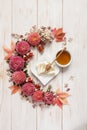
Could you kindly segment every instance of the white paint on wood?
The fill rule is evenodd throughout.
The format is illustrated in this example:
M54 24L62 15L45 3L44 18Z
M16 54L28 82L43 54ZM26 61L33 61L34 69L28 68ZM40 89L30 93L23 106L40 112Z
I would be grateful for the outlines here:
M54 0L42 0L44 1L38 0L38 26L50 26L54 28L55 27L61 27L62 25L62 1L60 0L55 0L55 2L52 1ZM51 107L41 110L39 107L37 110L37 129L40 130L49 130L47 129L53 130L53 129L57 130L61 130L61 124L62 126L61 117L62 111L57 107ZM57 52L60 47L61 49L61 44L55 43L55 42L50 45L46 45L48 46L46 47L43 55L44 57L47 56L52 58L50 59L54 59ZM62 87L62 74L59 74L56 78L52 80L50 84L53 86L53 90L55 90L60 86L61 89ZM40 56L41 55L38 55L38 59Z
M73 42L68 45L68 48L72 54L73 61L70 67L66 72L64 69L63 78L63 87L64 85L64 84L69 83L69 87L71 88L71 95L69 105L70 103L69 107L64 107L63 112L63 129L66 130L87 130L87 99L86 101L87 95L86 79L87 75L87 57L86 59L87 53L87 44L86 46L87 40L87 36L86 38L87 32L86 33L87 25L87 19L86 15L87 9L87 1L85 0L75 0L70 1L64 0L64 31L65 29L67 33L72 36L73 40ZM74 76L74 79L70 81L67 80L71 77L69 76Z
M13 6L12 17L13 15L12 20L12 32L15 33L23 34L27 32L28 30L29 32L30 27L31 27L37 23L37 1L35 0L33 0L29 2L29 0L23 1L25 0L18 0L20 1L14 0L13 1ZM24 100L21 100L19 95L14 95L12 98L12 130L18 129L23 130L26 128L26 130L36 130L36 109L33 109L32 105L28 102ZM36 60L36 57L35 58Z
M14 0L0 0L0 74L3 73L3 77L0 77L0 130L25 130L23 129L30 130L49 130L47 129L54 130L87 130L87 115L86 117L87 111L86 113L87 107L87 103L86 99L87 95L86 79L87 75L86 69L87 63L86 59L87 53L87 44L86 46L87 38L86 36L87 34L86 30L87 26L87 20L86 16L87 8L87 1L85 0L70 0L72 1L66 0L31 0L33 1L28 0L24 1L25 0L18 0L20 1ZM8 81L8 77L6 73L6 68L7 70L8 66L3 59L5 54L3 51L2 47L3 45L10 46L11 37L10 34L13 33L19 33L17 34L25 33L29 30L32 25L44 26L61 27L62 25L62 12L63 14L63 22L64 30L66 31L67 35L72 37L73 38L73 42L69 44L68 43L68 48L70 51L72 55L73 61L71 65L68 69L63 69L63 74L61 70L61 72L58 77L57 77L51 82L54 91L59 85L61 89L65 90L65 84L68 83L71 90L70 92L71 96L69 99L69 106L64 106L63 110L60 110L57 106L55 107L46 108L42 110L39 108L33 109L31 104L23 100L21 100L20 96L18 94L11 96L10 94L10 90L7 88L11 85ZM44 53L42 57L47 55L52 57L53 58L59 48L61 48L61 44L59 43L54 43L51 45L46 47ZM35 62L39 59L41 55L36 51L38 50L34 50L35 56L33 60L32 60L30 64L31 66L33 62ZM72 77L70 81L70 76L74 76L74 80ZM62 10L62 4L63 6L63 13ZM52 53L49 52L51 51Z

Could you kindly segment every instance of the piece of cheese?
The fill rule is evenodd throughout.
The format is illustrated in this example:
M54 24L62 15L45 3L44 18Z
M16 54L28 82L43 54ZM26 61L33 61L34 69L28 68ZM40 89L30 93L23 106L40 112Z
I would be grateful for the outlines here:
M52 65L51 67L47 72L46 69L47 64L49 64L49 62L42 62L44 63L39 63L41 64L37 65L36 70L37 68L37 72L40 76L41 74L54 75L55 74L55 70Z

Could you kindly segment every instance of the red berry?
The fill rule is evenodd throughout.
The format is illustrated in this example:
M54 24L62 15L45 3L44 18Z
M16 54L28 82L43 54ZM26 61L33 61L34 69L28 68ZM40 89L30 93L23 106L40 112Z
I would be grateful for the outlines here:
M28 61L29 58L26 56L23 57L24 61Z
M27 54L28 58L32 58L34 56L33 53L34 52L31 52Z
M38 89L40 89L41 86L39 84L35 84L35 88Z
M38 47L38 51L41 52L45 51L44 50L44 47L40 44Z
M27 80L27 82L33 82L33 79L30 77L28 77Z

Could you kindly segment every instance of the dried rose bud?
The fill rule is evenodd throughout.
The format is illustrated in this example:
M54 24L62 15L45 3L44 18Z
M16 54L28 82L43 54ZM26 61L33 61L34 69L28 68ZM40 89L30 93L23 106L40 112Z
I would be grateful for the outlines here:
M40 89L41 86L39 84L35 84L35 88L38 89Z
M44 47L40 44L38 47L38 51L41 52L45 51L44 50Z

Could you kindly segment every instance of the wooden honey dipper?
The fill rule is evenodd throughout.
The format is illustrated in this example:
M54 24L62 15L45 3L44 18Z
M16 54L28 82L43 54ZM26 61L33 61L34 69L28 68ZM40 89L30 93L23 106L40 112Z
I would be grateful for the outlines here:
M61 50L57 56L52 62L47 64L46 67L46 71L49 71L51 67L51 66L55 61L63 52L65 49L65 48Z

